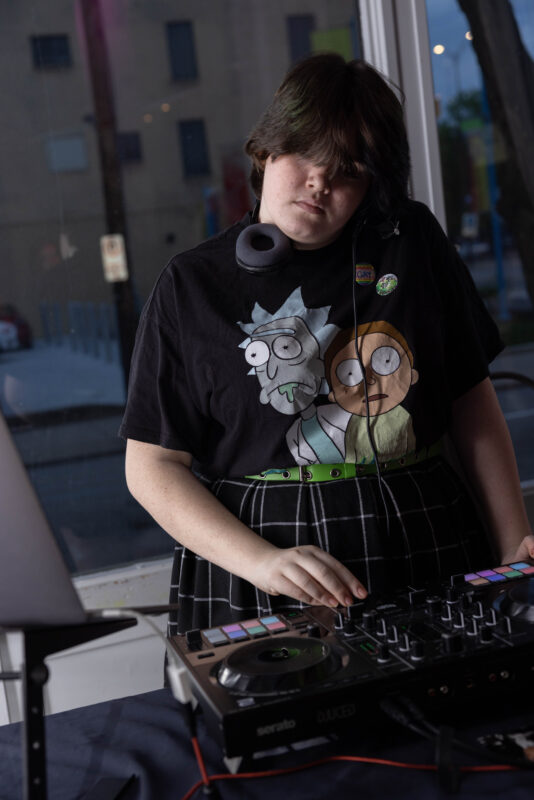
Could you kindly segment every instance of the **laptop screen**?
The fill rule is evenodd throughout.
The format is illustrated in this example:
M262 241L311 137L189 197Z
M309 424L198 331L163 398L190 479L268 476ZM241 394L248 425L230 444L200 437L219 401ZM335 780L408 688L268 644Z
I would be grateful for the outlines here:
M2 414L0 414L0 627L23 629L38 627L82 623L88 618L74 587L67 567Z

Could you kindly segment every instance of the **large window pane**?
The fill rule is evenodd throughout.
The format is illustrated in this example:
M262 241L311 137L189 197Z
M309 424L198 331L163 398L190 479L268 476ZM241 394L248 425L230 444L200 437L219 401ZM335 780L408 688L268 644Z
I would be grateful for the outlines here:
M351 0L295 0L290 7L282 0L266 3L129 0L19 0L2 4L0 32L0 82L4 112L0 153L0 260L0 403L72 572L85 572L172 553L172 543L128 494L123 475L124 443L116 437L124 403L130 350L138 315L161 269L174 253L188 248L242 216L253 204L248 182L249 164L242 151L244 139L296 55L308 50L337 50L346 56L359 54L357 4ZM305 21L288 29L288 17Z
M523 481L534 480L534 264L534 172L531 168L534 121L533 87L534 83L534 5L528 0L494 0L490 3L480 3L469 0L427 0L427 6L448 231L470 269L476 283L497 323L508 346L492 367L500 401L512 434Z

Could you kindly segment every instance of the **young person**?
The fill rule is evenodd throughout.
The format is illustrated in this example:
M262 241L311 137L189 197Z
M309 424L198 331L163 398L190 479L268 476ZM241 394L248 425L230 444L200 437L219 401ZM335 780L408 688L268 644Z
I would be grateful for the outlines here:
M290 71L245 145L252 162L251 182L259 203L255 212L215 237L172 259L160 276L142 314L132 365L128 402L120 434L127 439L126 474L130 491L177 542L170 599L180 605L170 633L254 617L307 604L347 605L368 595L444 579L450 575L534 556L534 537L530 534L509 434L488 376L488 364L502 348L501 341L465 267L427 207L408 199L409 152L401 105L384 79L366 63L328 54L307 58ZM254 269L248 261L263 247L257 222L276 226L273 258L278 259L278 234L285 264L275 271ZM444 435L450 435L485 521L481 523L467 489L439 452Z

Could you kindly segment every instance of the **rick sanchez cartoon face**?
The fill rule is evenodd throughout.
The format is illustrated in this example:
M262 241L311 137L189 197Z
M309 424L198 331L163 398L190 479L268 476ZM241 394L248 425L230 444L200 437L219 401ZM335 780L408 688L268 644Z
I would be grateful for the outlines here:
M245 359L251 367L248 375L256 375L261 385L260 402L264 405L269 404L282 414L293 415L307 409L319 393L328 393L328 386L324 378L324 363L322 359L324 351L338 330L337 326L327 322L330 306L308 309L304 304L299 286L286 299L280 308L273 315L256 303L251 316L251 322L239 322L239 327L249 335L239 346L245 351Z
M324 372L323 363L319 356L319 344L302 319L295 317L276 320L259 327L251 334L251 340L245 350L245 359L254 369L261 385L260 402L264 404L270 404L278 411L285 414L294 414L308 407L319 392Z

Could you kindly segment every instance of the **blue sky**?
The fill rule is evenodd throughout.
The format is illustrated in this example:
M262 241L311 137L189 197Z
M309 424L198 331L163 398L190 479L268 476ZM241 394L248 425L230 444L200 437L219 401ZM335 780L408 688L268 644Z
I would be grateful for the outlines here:
M469 29L469 25L456 0L427 0L427 9L431 52L434 45L441 44L446 48L442 55L432 54L435 94L440 97L443 112L447 104L458 91L466 91L478 88L481 81L478 63L471 44L464 36ZM534 0L511 0L524 43L534 58Z

